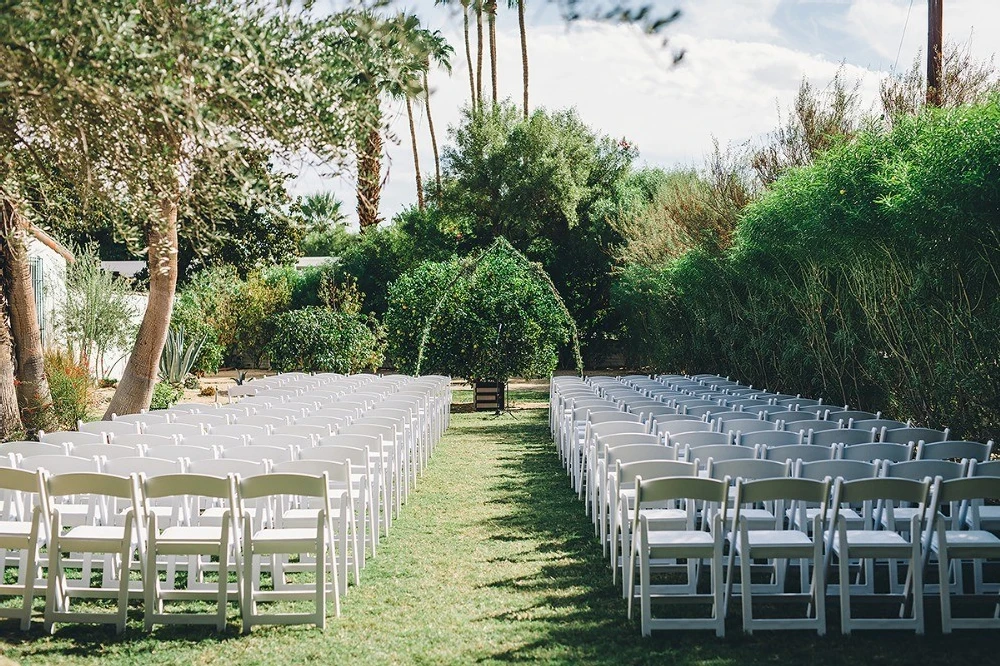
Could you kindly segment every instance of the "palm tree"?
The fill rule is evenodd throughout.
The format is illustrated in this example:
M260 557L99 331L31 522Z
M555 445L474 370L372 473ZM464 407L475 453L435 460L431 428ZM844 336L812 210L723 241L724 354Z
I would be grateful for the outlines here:
M498 102L497 63L496 44L496 22L497 0L485 0L484 10L486 11L487 15L489 35L492 100L494 104Z
M509 5L516 1L518 16L522 62L523 94L523 110L524 118L527 119L529 114L529 109L528 84L529 80L528 61L528 55L526 39L525 12L525 0L508 0Z
M477 66L476 70L477 88L477 100L478 108L482 108L482 94L483 90L482 81L483 49L483 0L473 0L475 4L477 28Z
M423 71L423 88L425 105L435 164L435 175L438 198L440 204L442 185L440 166L440 159L431 110L430 99L430 89L428 83L428 75L432 62L451 73L451 65L450 58L455 52L438 30L432 33L428 32L424 36L424 45L426 56Z
M470 99L471 105L474 109L477 103L476 86L476 78L471 50L470 27L470 9L473 0L457 0L462 7L465 51L468 66L470 89ZM450 4L456 0L435 0L435 4Z

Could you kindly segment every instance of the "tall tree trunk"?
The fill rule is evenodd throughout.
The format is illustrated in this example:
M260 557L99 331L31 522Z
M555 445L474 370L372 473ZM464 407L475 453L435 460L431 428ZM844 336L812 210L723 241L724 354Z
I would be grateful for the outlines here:
M525 0L518 0L518 16L520 36L522 63L523 87L523 108L524 118L527 119L529 115L529 84L528 53L526 39L525 12Z
M29 428L36 429L43 426L46 412L51 406L52 400L44 364L44 354L26 244L27 224L10 200L3 200L0 215L0 230L4 236L3 253L7 269L8 296L11 330L17 362L17 391L24 422Z
M380 123L375 122L366 131L359 143L357 159L357 210L361 234L366 232L370 229L376 227L380 220L378 211L381 189L381 163L382 141Z
M412 101L408 94L405 99L405 102L409 125L415 172L416 188L418 208L421 212L425 210L425 206L422 181L420 170L417 141L413 112Z
M440 160L438 148L431 110L430 97L430 91L428 83L428 71L430 67L430 63L428 59L426 68L423 73L423 77L425 100L425 106L434 159L435 169L435 180L438 204L440 207L442 200L442 182L440 168Z
M473 62L470 43L470 35L469 0L462 0L463 11L464 33L464 44L469 70L471 108L475 109L477 104L476 89L475 72L473 68Z
M151 223L147 230L149 282L149 295L146 309L137 336L136 341L116 391L104 416L105 421L110 419L112 414L120 415L137 413L149 407L155 385L158 380L159 361L167 338L178 274L177 254L178 250L178 192L174 191L162 198L160 205L160 219Z
M497 4L496 0L487 0L486 7L488 22L489 35L490 57L491 77L492 99L494 104L498 102L497 62L496 43L496 18Z
M7 266L6 260L0 258L0 316L0 441L4 441L24 429L22 423L19 409L14 370L13 353L13 345L8 326L6 301L5 297L8 278L6 270Z
M477 108L482 108L483 84L482 77L484 44L483 35L483 0L474 0L475 2L477 29L477 63L476 67L477 91Z

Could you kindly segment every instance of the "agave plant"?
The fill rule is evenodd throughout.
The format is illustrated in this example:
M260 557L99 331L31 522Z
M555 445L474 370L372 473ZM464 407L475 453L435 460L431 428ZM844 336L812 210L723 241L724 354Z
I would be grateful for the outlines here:
M162 380L174 385L182 385L193 367L207 338L207 334L188 343L185 339L185 328L181 325L170 330L160 359L159 372Z

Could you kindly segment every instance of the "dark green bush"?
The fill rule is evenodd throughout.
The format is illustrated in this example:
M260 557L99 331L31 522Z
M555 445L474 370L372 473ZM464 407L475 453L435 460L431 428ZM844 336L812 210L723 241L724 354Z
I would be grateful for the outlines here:
M172 406L182 398L184 394L184 386L176 386L165 381L161 381L154 385L153 394L150 405L150 409L166 409Z
M554 371L560 347L571 341L575 326L541 267L528 261L503 239L486 251L465 260L427 263L404 275L391 286L386 321L390 360L402 371L408 373L442 373L474 380L488 378L506 379L512 376L544 376ZM421 341L429 323L426 342L421 350Z
M350 314L323 307L308 307L276 315L269 321L268 328L270 340L265 348L273 370L282 371L307 371L352 373L377 369L382 363L384 346L380 339L380 331L373 329L370 321L358 314Z

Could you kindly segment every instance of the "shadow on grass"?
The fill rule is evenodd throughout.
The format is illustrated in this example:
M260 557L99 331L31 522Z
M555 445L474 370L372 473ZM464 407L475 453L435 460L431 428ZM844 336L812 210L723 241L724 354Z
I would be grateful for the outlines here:
M935 617L937 604L927 603L928 636L922 637L906 632L864 632L848 637L840 635L836 604L829 606L828 636L820 637L803 631L742 633L738 611L730 610L726 639L718 639L709 631L659 632L651 638L641 638L638 620L627 620L627 605L612 577L592 524L572 489L549 436L544 410L529 419L497 425L499 473L492 475L493 503L506 506L505 515L483 521L483 528L495 541L532 543L532 547L503 561L535 562L535 575L494 581L489 587L530 592L536 601L529 606L496 613L490 619L534 622L539 628L534 641L490 656L490 660L509 662L571 662L593 664L691 663L744 664L819 662L872 664L949 663L987 659L995 649L997 631L941 636Z

